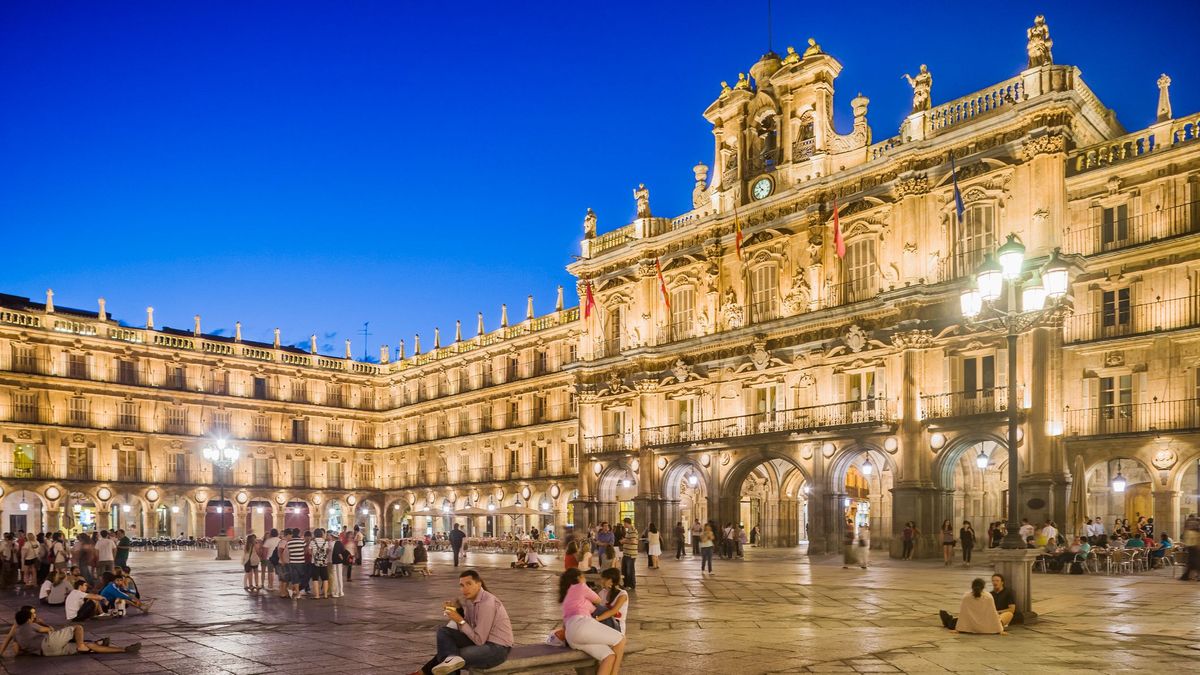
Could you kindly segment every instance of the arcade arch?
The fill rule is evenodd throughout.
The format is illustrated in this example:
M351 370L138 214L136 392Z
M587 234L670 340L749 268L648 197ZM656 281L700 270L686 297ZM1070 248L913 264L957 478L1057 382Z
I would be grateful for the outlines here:
M809 481L808 475L794 459L782 453L764 450L744 458L729 471L718 493L718 518L713 519L721 526L729 522L739 522L747 530L759 527L758 545L769 547L795 547L807 539L808 496L804 488Z
M1154 472L1139 459L1131 457L1116 457L1092 464L1086 471L1087 509L1088 517L1101 517L1107 533L1112 533L1114 523L1117 519L1128 520L1131 527L1135 527L1139 517L1155 518L1155 489ZM1118 475L1123 483L1123 490L1118 480Z
M867 527L867 537L873 548L889 548L893 525L892 490L894 486L896 467L890 454L875 446L857 443L850 446L831 458L829 475L831 492L838 496L839 531L845 532L845 521L852 521L856 537L861 535L863 526Z
M969 436L957 439L935 460L934 469L935 484L943 493L941 509L935 528L945 519L950 519L956 531L964 521L970 521L977 534L978 542L976 548L984 547L990 523L1007 520L1008 488L1008 445L998 436L986 434ZM927 538L937 532L925 532Z

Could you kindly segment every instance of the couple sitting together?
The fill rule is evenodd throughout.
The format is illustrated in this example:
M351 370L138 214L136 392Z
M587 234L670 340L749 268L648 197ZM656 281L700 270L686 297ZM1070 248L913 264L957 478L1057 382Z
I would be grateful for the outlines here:
M993 591L984 594L985 582L982 578L973 579L971 590L964 595L960 604L959 615L956 617L942 609L939 614L944 627L958 633L995 634L1007 635L1006 627L1014 621L1021 624L1022 618L1016 606L1013 591L1006 587L1004 577L996 573L992 577Z

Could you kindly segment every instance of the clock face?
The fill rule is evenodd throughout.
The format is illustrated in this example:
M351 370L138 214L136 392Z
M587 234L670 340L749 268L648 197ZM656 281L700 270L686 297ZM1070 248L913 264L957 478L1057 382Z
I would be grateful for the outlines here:
M773 187L772 181L767 178L761 178L752 185L752 195L754 199L759 200L766 198L771 194Z

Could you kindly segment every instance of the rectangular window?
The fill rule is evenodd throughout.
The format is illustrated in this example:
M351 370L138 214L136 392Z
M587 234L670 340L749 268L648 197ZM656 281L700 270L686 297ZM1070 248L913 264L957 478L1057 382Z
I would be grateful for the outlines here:
M547 448L543 446L537 448L537 471L546 471L548 468L548 463Z
M219 395L224 395L228 393L229 387L229 372L221 370L215 370L211 372L210 383L210 387L211 393Z
M621 307L615 307L607 311L607 322L604 329L605 335L605 344L601 356L609 356L616 355L621 350L623 330Z
M68 461L67 474L68 479L91 479L89 459L89 450L85 447L70 447L68 450L67 463Z
M328 444L333 445L344 445L343 432L343 423L339 422L330 422L328 429Z
M771 320L777 318L776 305L776 297L778 293L778 268L772 264L767 264L754 269L751 273L750 322L759 322Z
M570 416L575 416L578 412L578 402L576 394L574 391L568 393L568 412Z
M678 289L671 291L671 321L670 330L672 339L677 340L687 339L693 336L695 321L695 290L691 287Z
M118 475L125 480L136 480L139 476L139 452L135 449L121 449L118 453Z
M992 253L996 248L994 213L992 205L974 205L964 210L959 239L956 245L957 251L955 258L955 278L968 276L975 273L982 263L985 256Z
M1103 247L1107 249L1124 245L1129 236L1128 225L1128 206L1124 204L1114 207L1104 208L1102 212L1101 235Z
M132 360L120 359L117 362L117 379L118 383L128 385L137 385L136 365Z
M304 487L308 485L308 477L309 473L307 460L292 460L292 477L294 486Z
M188 482L188 478L186 468L186 455L183 453L173 453L168 456L168 471L170 472L174 482Z
M510 476L515 475L519 472L519 451L514 449L515 450L510 450L509 457L509 463L508 467Z
M39 421L38 410L36 403L36 394L31 392L15 392L11 393L13 409L14 421L36 423Z
M257 440L270 440L269 419L266 415L255 415L253 422L253 438Z
M167 408L166 429L167 433L178 434L185 434L188 432L187 423L187 409L182 406Z
M339 488L343 487L343 466L340 460L329 460L327 464L328 487L333 488Z
M293 402L304 403L308 403L308 390L307 383L302 380L295 380L292 385L292 398Z
M567 449L570 465L573 469L578 467L578 449L576 444L572 443L573 444L568 444Z
M520 408L518 399L509 401L508 414L508 421L507 423L509 427L514 427L520 425Z
M123 401L119 404L117 425L119 429L124 430L135 431L139 429L139 407L136 402L128 401Z
M75 379L88 379L87 356L83 354L68 354L68 376Z
M535 395L533 398L533 423L539 423L544 422L546 418L546 398L542 395Z
M292 442L299 443L308 443L308 424L306 419L292 419Z
M578 360L578 348L576 342L572 342L567 345L566 349L567 353L566 359L566 363L570 363L574 362Z
M341 388L336 385L327 385L326 390L326 404L335 407L343 407L343 398Z
M210 433L216 436L223 437L230 435L231 423L231 412L218 410L213 412L210 421Z
M1119 375L1121 376L1100 378L1101 408L1102 419L1111 420L1130 419L1132 415L1133 390L1132 383L1133 378L1131 374Z
M1131 317L1130 288L1123 288L1111 291L1103 291L1102 296L1102 326L1106 329L1106 333L1113 332L1123 332L1129 328Z
M253 382L253 398L263 400L268 399L268 387L266 378L260 377L254 377Z
M876 294L876 271L874 247L874 242L868 239L862 239L848 246L846 255L842 265L843 273L843 294L841 298L835 298L840 304L852 303L871 299Z
M692 398L684 398L676 401L677 407L677 417L680 431L686 433L691 431L693 426L696 421L696 399Z
M270 466L271 460L268 458L258 458L254 458L253 477L253 484L260 486L272 486L272 480Z
M87 399L83 397L72 397L69 401L68 420L68 424L74 426L87 426L90 420L89 415L89 403Z
M995 387L995 359L993 355L979 357L962 358L962 381L964 398L971 399L981 397L985 398L993 396L993 391Z
M32 374L37 372L37 364L33 347L23 347L13 346L13 361L12 365L15 372Z
M868 370L847 375L847 400L851 402L851 411L874 410L876 401L876 392L875 371Z
M180 366L169 367L167 381L167 387L174 390L185 390L187 385L186 382L186 371L184 367Z
M506 382L509 382L517 380L519 376L519 362L518 357L512 356L508 358L506 366Z

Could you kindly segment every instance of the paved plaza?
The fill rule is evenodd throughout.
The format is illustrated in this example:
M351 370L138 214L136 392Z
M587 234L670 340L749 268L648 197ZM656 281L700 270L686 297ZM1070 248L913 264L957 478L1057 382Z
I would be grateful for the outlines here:
M884 560L867 571L843 569L833 556L811 560L794 551L750 551L745 561L715 561L716 576L700 576L697 561L665 559L661 571L647 571L641 558L629 622L631 639L646 648L626 661L626 673L934 672L1195 671L1200 665L1200 585L1173 581L1167 571L1123 577L1035 575L1035 607L1043 620L1033 627L1014 627L1009 637L954 635L939 627L938 608L954 610L974 576L987 576L987 568L946 568L936 561L903 562ZM439 602L452 597L457 577L445 553L432 553L432 578L372 579L358 569L342 600L289 600L243 592L238 563L212 561L213 551L135 553L131 562L144 595L157 598L153 614L89 623L89 635L110 636L117 645L143 641L141 654L66 658L8 657L0 665L9 673L60 673L301 674L410 672L431 655L434 629L443 622ZM552 570L509 570L507 557L479 553L469 559L509 609L518 642L542 641L559 617ZM9 592L0 599L5 620L29 598ZM62 608L48 608L40 614L51 625L63 624Z

